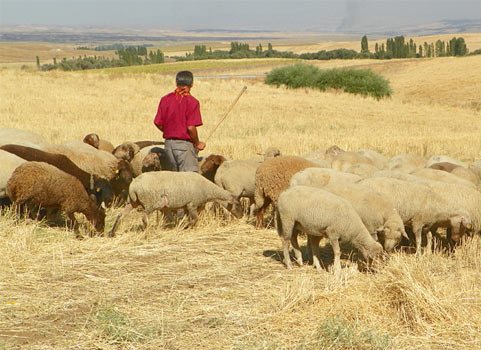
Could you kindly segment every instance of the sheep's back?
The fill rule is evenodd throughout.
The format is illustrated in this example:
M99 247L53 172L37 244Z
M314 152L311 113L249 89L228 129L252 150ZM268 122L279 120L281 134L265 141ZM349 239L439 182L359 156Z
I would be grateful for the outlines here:
M315 164L301 157L287 156L279 156L281 157L270 158L262 163L257 170L255 180L256 192L259 190L264 193L264 196L269 198L273 201L276 202L281 192L287 188L288 188L291 177L298 172L307 168L315 167Z

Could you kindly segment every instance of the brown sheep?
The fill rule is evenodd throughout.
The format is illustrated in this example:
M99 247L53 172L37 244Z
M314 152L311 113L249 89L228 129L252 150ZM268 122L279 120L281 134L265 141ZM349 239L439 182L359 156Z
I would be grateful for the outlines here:
M92 146L97 149L112 153L114 149L114 146L108 141L101 139L100 139L98 135L94 133L93 133L86 135L83 140L83 142L88 144Z
M207 157L202 163L201 167L200 168L201 175L202 175L206 178L212 182L214 182L215 175L220 165L226 161L226 158L221 155L217 155L213 154Z
M442 162L440 163L435 163L429 166L429 168L437 170L440 170L451 173L455 168L459 167L459 165L447 162Z
M256 227L261 228L263 225L263 219L265 211L271 202L276 203L281 192L288 188L291 177L298 172L307 168L316 167L316 164L303 158L294 156L280 156L265 160L257 169L255 179L255 193L254 197L257 211L257 218Z
M40 162L27 162L16 168L7 184L7 195L15 204L18 208L24 205L32 205L48 209L59 209L65 213L70 220L70 224L76 229L78 224L73 213L81 213L85 215L87 219L94 227L97 232L103 232L105 221L105 212L102 208L98 208L93 195L89 196L79 180L73 176L68 174L49 164Z
M123 159L130 162L139 151L143 148L150 146L159 145L163 145L165 142L155 141L138 141L136 142L125 142L117 146L112 152L113 155L119 159Z
M112 187L108 181L96 175L93 175L81 169L66 156L61 154L56 154L43 151L34 148L18 145L5 145L0 147L1 149L28 161L34 161L47 163L54 166L63 171L77 178L82 184L87 192L87 193L95 195L96 201L99 205L103 203L108 206L112 203L113 198Z

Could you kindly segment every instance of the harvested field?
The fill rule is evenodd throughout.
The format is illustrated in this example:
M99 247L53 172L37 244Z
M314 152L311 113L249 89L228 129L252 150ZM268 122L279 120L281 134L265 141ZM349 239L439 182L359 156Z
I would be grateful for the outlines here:
M0 214L0 349L173 349L190 348L213 349L479 349L481 345L481 241L479 236L467 242L451 257L439 252L419 257L396 252L376 274L359 273L356 264L343 259L344 268L340 282L327 272L319 274L310 265L287 271L280 261L281 242L274 229L255 230L251 224L210 213L202 214L196 229L184 230L181 225L160 230L153 217L146 231L139 231L140 215L134 212L122 224L116 238L95 237L77 241L72 232L27 220L14 221L12 212ZM405 152L423 155L443 154L470 161L481 158L481 87L481 56L424 60L317 62L322 68L346 65L369 66L390 80L394 93L392 98L379 101L334 91L292 90L267 86L258 80L197 79L192 92L201 102L204 124L200 131L201 138L209 134L242 87L246 84L249 88L231 114L209 142L207 151L236 159L247 158L269 146L277 146L286 154L301 154L336 144L349 150L370 147L390 156ZM156 74L125 72L31 72L9 67L0 71L0 126L28 129L44 135L51 143L79 139L92 131L116 144L126 140L160 139L160 135L151 123L160 97L173 89L173 71ZM233 67L232 72L263 72L267 67ZM110 228L119 209L108 209L106 229ZM323 247L325 262L332 260L331 247ZM199 67L195 74L209 73L212 67Z

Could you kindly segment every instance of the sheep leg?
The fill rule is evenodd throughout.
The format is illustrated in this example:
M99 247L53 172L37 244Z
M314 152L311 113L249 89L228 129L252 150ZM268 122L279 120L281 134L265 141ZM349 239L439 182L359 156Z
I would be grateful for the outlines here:
M196 223L198 218L197 207L196 208L193 204L189 203L186 207L188 212L189 218L189 222L188 226L189 228L193 228Z
M290 243L293 238L293 231L295 222L291 220L282 220L282 217L278 214L276 218L277 224L277 228L278 234L281 238L283 245L283 261L287 268L288 269L292 269L292 265L290 259L289 251Z
M142 220L143 226L142 230L146 230L146 227L147 229L149 219L148 218L149 213L148 212L144 210L143 213Z
M413 223L412 225L412 229L415 236L416 244L416 255L422 254L421 253L422 235L423 229L423 225L418 223Z
M133 207L130 203L126 205L122 211L117 217L111 230L110 231L109 230L108 237L113 237L115 236L115 232L120 222L121 218L128 214L133 208Z
M331 239L330 242L333 250L334 256L333 270L334 274L336 277L340 277L341 273L341 264L340 259L341 253L339 241L338 239Z
M256 228L259 229L264 228L264 222L263 224L264 218L264 214L271 201L270 200L266 198L263 204L259 209L257 213Z
M432 252L432 242L433 238L431 230L427 229L425 230L426 238L427 238L425 251L428 255L429 254Z
M320 250L319 245L321 238L320 236L308 235L308 244L310 245L310 249L312 254L313 264L316 269L318 272L322 272L322 268L320 262Z
M79 226L77 221L74 215L74 213L67 213L67 225L68 229L73 230L75 234L76 238L82 238L82 237L79 230Z
M303 266L303 261L302 254L298 241L298 230L294 227L291 239L291 244L293 248L294 253L296 258L296 261L299 266Z

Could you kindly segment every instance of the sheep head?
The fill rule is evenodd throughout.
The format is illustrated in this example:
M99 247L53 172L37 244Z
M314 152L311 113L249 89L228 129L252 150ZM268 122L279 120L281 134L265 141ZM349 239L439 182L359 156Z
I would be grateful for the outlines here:
M209 155L204 161L202 165L201 166L201 174L205 177L212 181L213 181L216 172L218 168L222 163L226 161L226 158L221 155Z
M100 141L100 139L98 135L94 133L92 133L87 135L86 135L83 140L84 143L88 144L97 149L99 149Z

